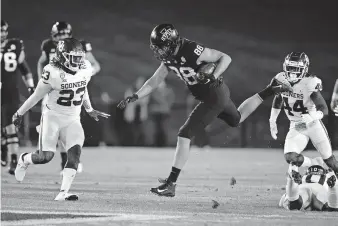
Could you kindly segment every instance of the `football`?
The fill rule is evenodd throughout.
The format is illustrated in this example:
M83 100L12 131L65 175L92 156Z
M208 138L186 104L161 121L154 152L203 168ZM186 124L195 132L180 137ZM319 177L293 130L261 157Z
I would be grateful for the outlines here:
M215 63L206 63L204 64L199 68L198 73L203 73L201 74L209 75L213 74L217 66Z

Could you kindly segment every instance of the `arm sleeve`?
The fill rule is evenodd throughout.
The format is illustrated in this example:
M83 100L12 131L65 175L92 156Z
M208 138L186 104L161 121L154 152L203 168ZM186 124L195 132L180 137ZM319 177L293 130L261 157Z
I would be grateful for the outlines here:
M35 91L24 103L19 109L18 111L17 111L19 115L23 115L24 114L34 106L52 89L51 85L47 84L46 84L41 80L40 80Z

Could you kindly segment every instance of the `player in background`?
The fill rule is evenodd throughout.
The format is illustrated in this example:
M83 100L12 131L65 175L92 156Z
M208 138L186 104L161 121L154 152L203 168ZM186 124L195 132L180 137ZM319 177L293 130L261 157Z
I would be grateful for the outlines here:
M7 38L9 25L5 20L1 20L1 129L2 131L1 135L2 139L1 152L1 162L2 166L7 166L8 156L7 152L11 153L11 159L8 173L13 174L17 163L17 155L19 147L19 139L17 131L11 120L12 116L15 112L20 102L18 86L18 77L20 74L23 78L30 94L34 92L34 83L31 71L26 61L23 41L16 38Z
M337 117L338 115L338 79L337 79L335 84L332 96L331 103L330 105L332 110L335 114Z
M160 24L153 29L150 36L150 47L156 57L161 63L159 67L155 72L136 93L120 102L118 108L124 108L128 103L133 102L150 94L163 81L170 71L172 71L185 82L188 88L194 97L200 101L192 112L183 126L179 130L175 155L173 165L169 177L164 180L160 180L161 185L150 190L157 195L171 197L175 196L176 181L183 167L188 160L190 148L190 141L196 134L202 130L216 118L220 119L235 128L241 121L241 112L237 111L236 107L230 98L230 93L229 89L223 82L221 75L228 67L231 62L231 58L226 54L216 50L208 48L203 45L179 36L178 31L170 24ZM263 97L273 95L273 91L270 84L262 93ZM261 101L261 97L257 97ZM251 112L256 108L252 108Z
M73 38L67 38L58 42L56 50L56 55L44 69L40 80L35 91L18 110L13 117L13 122L16 126L20 125L23 115L39 101L48 94L41 118L41 125L39 135L39 150L32 153L24 153L20 155L17 166L15 170L15 176L18 181L23 181L29 164L45 164L53 159L58 139L67 150L67 161L64 169L60 193L56 196L55 200L77 200L79 196L68 193L73 180L76 174L84 140L84 134L80 119L80 115L82 104L91 117L98 121L98 116L107 117L110 115L94 110L91 106L87 86L91 78L93 69L89 61L85 60L85 54L82 44L77 40Z
M308 168L304 176L302 176L298 171L298 167L292 164L289 165L286 188L286 192L281 198L279 202L279 206L288 210L331 211L338 211L338 187L337 178L335 174L332 170L325 170L322 165L313 165Z
M72 26L68 22L60 21L55 23L52 27L51 32L51 37L43 41L41 47L41 55L38 61L37 70L39 78L41 78L44 66L48 64L50 60L54 58L56 54L57 41L72 37ZM82 44L86 54L85 58L90 62L93 68L93 75L97 74L100 70L100 65L92 53L92 47L90 43L83 40L80 40L81 44ZM59 143L61 159L61 169L62 171L66 163L67 157L67 153L64 147ZM78 172L82 172L82 163L80 163L78 168ZM36 128L39 129L39 127Z
M310 139L313 144L321 155L324 161L334 172L338 173L338 163L333 154L329 138L325 127L321 120L324 116L328 115L328 108L324 99L321 94L322 86L321 80L313 74L308 73L309 63L309 58L305 53L293 52L286 56L283 66L283 72L277 73L276 78L286 78L291 84L293 88L293 92L283 92L274 98L270 118L270 128L272 137L277 140L277 126L276 122L282 107L283 107L287 116L290 121L290 128L285 141L284 150L285 159L289 164L291 163L299 167L308 167L314 164L311 159L301 154L307 145Z

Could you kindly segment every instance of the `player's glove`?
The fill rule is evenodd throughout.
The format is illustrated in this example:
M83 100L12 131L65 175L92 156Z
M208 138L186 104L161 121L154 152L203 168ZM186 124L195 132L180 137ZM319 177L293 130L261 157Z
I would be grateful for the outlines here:
M17 127L20 127L21 125L23 116L18 114L18 112L17 112L13 115L12 119L12 123Z
M198 70L198 71L194 77L199 82L197 83L203 84L212 83L216 80L213 74L217 66L215 63L204 63Z
M34 87L29 87L28 90L29 94L32 95L34 93L35 89Z
M133 96L129 96L120 102L117 106L118 108L123 109L129 104L129 103L134 102L138 99L138 95L136 94L131 95Z
M277 139L278 130L276 121L269 120L270 125L270 129L271 135L272 136L274 140L278 140Z
M102 117L106 118L110 117L110 115L106 113L92 109L94 110L87 112L91 118L92 118L96 121L99 121L99 116Z

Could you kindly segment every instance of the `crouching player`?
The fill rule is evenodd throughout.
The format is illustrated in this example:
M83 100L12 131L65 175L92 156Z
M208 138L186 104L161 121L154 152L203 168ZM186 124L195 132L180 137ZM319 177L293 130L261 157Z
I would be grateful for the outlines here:
M68 193L77 170L84 141L84 134L80 119L81 106L83 105L90 116L97 120L99 115L107 118L109 115L92 109L87 89L87 85L91 78L93 69L88 61L84 60L85 54L82 44L77 40L73 38L68 38L59 41L56 50L56 56L49 64L44 67L42 77L37 86L36 90L18 110L13 117L13 122L16 126L20 125L23 115L47 94L48 94L43 113L41 119L39 137L39 150L32 153L25 153L21 154L15 172L16 181L23 181L29 164L45 164L51 161L56 150L56 146L59 139L66 148L68 155L66 164L63 172L63 176L60 193L56 196L55 200L77 200L79 196Z
M333 171L328 171L324 169L321 165L314 165L309 167L306 172L303 178L298 171L298 167L294 165L290 164L288 173L286 189L286 193L280 198L279 206L289 210L303 210L326 211L338 211L338 187L337 178Z

